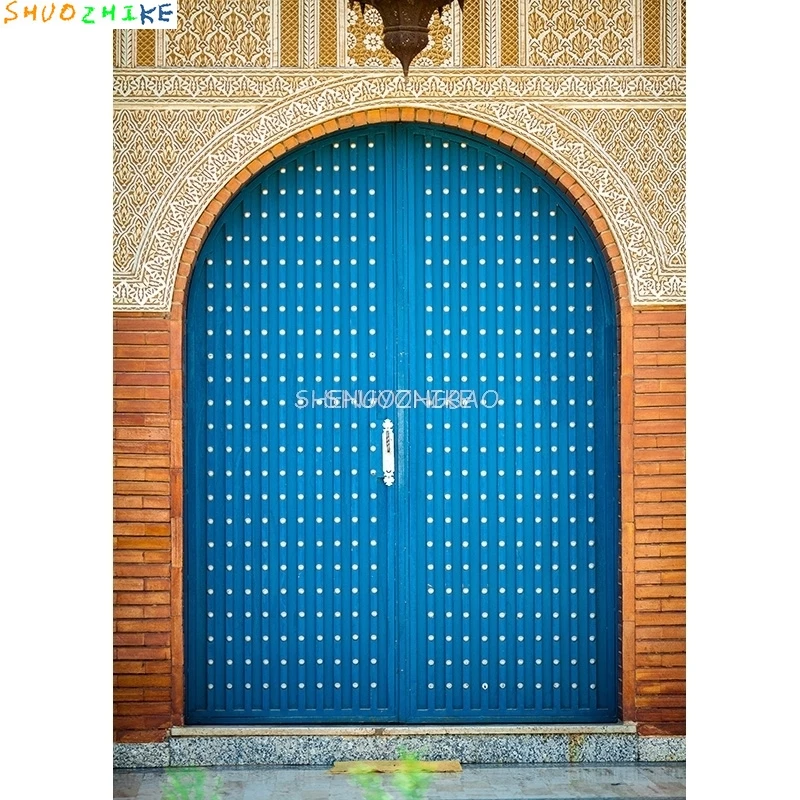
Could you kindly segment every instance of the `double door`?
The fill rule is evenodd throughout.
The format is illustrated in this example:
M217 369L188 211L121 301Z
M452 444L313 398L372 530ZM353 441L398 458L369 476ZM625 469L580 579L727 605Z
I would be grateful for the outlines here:
M220 216L203 248L190 286L186 339L186 551L187 721L199 723L494 722L604 721L617 719L617 573L618 541L614 311L595 241L568 202L544 177L489 143L434 127L395 124L363 128L301 147L249 182Z

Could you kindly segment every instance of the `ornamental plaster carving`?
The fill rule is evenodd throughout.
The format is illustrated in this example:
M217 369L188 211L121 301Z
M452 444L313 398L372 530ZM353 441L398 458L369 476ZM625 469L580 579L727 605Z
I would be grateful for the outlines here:
M300 35L301 39L300 58L300 66L309 67L316 66L319 62L320 36L319 37L320 9L318 0L307 0L300 6Z
M118 100L115 115L115 309L169 311L179 258L191 229L213 196L245 164L294 133L349 112L385 107L412 106L461 114L494 125L533 143L584 185L605 216L619 245L633 303L684 303L682 204L673 180L682 181L682 126L662 110L647 116L648 106L683 106L683 72L555 71L539 74L524 72L457 72L435 75L421 73L407 82L392 73L343 71L323 74L299 70L273 74L235 71L119 72L114 76ZM674 241L665 235L654 213L662 202L668 222L679 226ZM650 194L641 179L662 162L668 175L650 175ZM656 124L667 126L665 139L647 131ZM615 117L608 105L623 106L624 118ZM643 143L654 149L650 159L640 151Z
M587 138L579 135L579 131L556 111L532 104L504 101L502 102L464 104L462 113L491 123L532 142L581 183L602 211L620 249L633 304L658 303L683 303L685 293L685 278L682 272L667 268L662 240L650 216L640 202L635 188L608 154Z
M488 67L496 67L500 65L501 25L501 9L500 0L487 0L481 3L481 16L483 55L483 63Z
M274 44L277 32L277 17L270 2L260 2L256 0L241 0L233 5L225 0L181 0L179 11L179 23L177 29L165 31L165 66L179 67L241 66L266 67L276 64Z
M562 111L566 119L613 158L631 182L642 204L654 221L664 254L663 271L670 274L683 274L686 266L685 247L685 206L686 184L685 157L685 110L678 108L664 109L615 108L611 109L566 109Z
M282 68L279 72L268 70L202 69L162 70L116 69L112 78L116 108L139 106L157 107L158 101L169 101L170 105L234 107L241 103L247 107L310 91L347 85L349 96L393 97L401 101L433 97L457 99L472 97L515 98L545 103L554 102L600 106L625 104L665 106L685 106L686 85L685 72L680 70L638 68L603 71L591 68L532 70L507 67L502 70L456 69L434 73L421 69L411 73L408 79L399 74L372 70L309 70Z
M114 65L116 68L123 67L132 67L134 64L134 31L130 29L126 30L115 30L113 39L114 45Z
M162 285L167 278L162 268L141 259L140 251L149 224L161 199L167 195L171 184L192 168L193 163L208 144L251 113L242 109L188 110L152 109L123 109L115 113L114 128L114 280L127 284L122 295L129 307L148 308L163 289Z
M682 34L684 27L685 0L682 4L680 0L666 0L666 54L667 58L666 63L670 66L676 66L683 64L683 57L681 43Z
M526 33L525 64L548 66L585 65L606 66L625 66L633 64L634 40L634 25L632 0L523 0L526 4Z
M339 9L346 27L346 66L387 67L400 69L400 61L384 47L382 38L383 21L379 12L372 6L366 6L362 15L360 5L354 4L352 8L342 2ZM441 16L435 13L432 18L428 46L411 62L414 68L454 66L454 13L452 7L442 8Z

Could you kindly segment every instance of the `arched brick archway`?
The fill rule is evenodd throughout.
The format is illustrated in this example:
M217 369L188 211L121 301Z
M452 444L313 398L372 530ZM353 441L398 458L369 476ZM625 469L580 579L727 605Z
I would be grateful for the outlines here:
M575 203L599 243L615 299L619 345L619 417L621 473L620 496L621 500L622 652L622 715L624 719L634 718L633 532L633 408L632 399L633 371L633 324L627 279L621 255L608 224L596 203L579 182L532 143L498 128L457 114L413 108L390 108L347 114L301 131L270 148L243 168L220 189L197 220L184 246L178 267L170 314L171 344L170 381L171 437L170 471L172 506L172 616L173 622L172 697L173 723L182 724L184 707L183 608L183 415L183 375L182 348L186 293L190 276L201 247L214 223L233 196L254 176L281 156L308 142L338 131L384 122L414 122L443 125L493 141L544 173Z
M609 226L597 204L580 183L531 142L498 128L462 115L416 108L389 108L344 115L303 130L270 148L243 168L222 187L208 204L192 229L181 254L174 288L171 317L175 318L176 308L183 308L184 294L195 259L212 225L233 195L250 179L281 156L305 143L337 131L383 122L412 122L437 124L457 129L496 142L548 175L573 201L582 213L601 246L619 310L628 306L629 291L622 258Z

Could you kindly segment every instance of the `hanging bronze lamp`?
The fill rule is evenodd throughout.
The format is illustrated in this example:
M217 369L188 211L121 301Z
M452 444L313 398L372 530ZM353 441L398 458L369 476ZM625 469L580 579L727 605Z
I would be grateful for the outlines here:
M371 5L380 13L384 25L383 40L386 49L398 58L407 78L410 62L428 45L430 20L435 9L440 16L444 7L451 4L452 0L358 0L362 13L366 5ZM457 0L462 9L464 0ZM351 7L355 0L350 0Z

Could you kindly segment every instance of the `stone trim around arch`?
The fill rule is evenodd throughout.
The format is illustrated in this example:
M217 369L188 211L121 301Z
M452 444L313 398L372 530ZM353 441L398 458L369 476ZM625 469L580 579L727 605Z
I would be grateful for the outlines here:
M633 309L630 303L627 278L621 254L604 216L592 198L578 182L538 148L521 138L499 128L457 114L413 108L389 108L349 114L310 127L273 146L230 178L207 205L192 229L181 254L169 316L170 336L170 489L172 501L171 537L173 588L171 596L172 640L172 724L182 724L184 711L183 560L183 344L186 294L190 275L205 238L227 204L244 184L278 158L307 142L334 132L376 123L401 121L438 124L459 129L498 143L526 161L547 173L577 206L598 240L609 274L615 299L619 347L620 500L621 516L620 541L621 565L621 714L623 720L636 719L635 647L634 516L634 396Z

